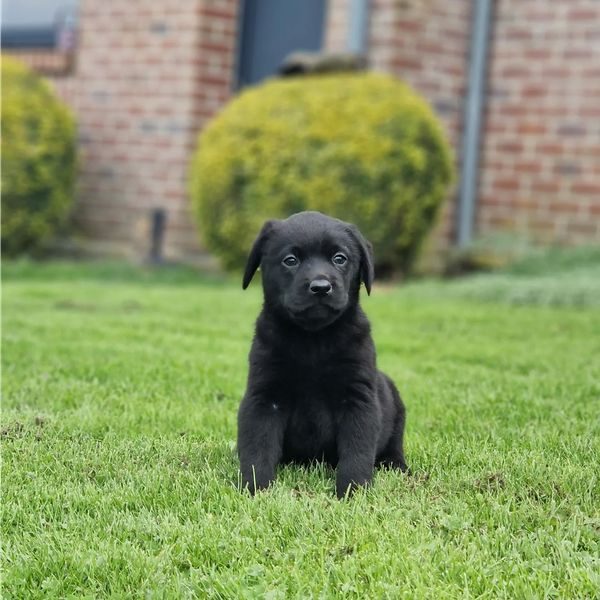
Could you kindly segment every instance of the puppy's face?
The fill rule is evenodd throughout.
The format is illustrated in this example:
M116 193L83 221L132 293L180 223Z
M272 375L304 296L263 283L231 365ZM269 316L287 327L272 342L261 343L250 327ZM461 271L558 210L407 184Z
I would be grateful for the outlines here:
M317 331L333 323L351 304L357 302L361 279L369 293L373 277L373 261L370 245L354 226L315 212L303 212L292 216L283 221L267 221L251 250L242 286L246 288L259 265L261 266L265 302L269 307L306 330Z

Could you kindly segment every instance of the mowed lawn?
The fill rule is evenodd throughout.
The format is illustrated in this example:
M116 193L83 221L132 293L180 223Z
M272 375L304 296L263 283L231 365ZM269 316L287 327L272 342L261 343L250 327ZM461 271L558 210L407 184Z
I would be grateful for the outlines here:
M595 259L583 264L549 264L456 282L377 287L362 303L372 321L380 367L394 378L408 405L406 452L413 476L379 471L371 488L348 501L335 500L333 472L326 468L284 468L273 488L253 499L239 492L235 447L237 406L244 390L253 322L261 304L259 281L243 293L238 281L201 277L189 271L164 269L154 273L125 266L10 263L3 265L2 378L2 597L279 598L598 598L600 594L600 270Z

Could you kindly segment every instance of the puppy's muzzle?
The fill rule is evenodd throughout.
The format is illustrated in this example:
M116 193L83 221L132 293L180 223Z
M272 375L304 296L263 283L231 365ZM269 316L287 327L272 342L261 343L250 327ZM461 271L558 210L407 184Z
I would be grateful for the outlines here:
M309 290L311 294L318 296L327 296L332 294L333 289L331 284L328 280L324 279L314 279L309 285Z

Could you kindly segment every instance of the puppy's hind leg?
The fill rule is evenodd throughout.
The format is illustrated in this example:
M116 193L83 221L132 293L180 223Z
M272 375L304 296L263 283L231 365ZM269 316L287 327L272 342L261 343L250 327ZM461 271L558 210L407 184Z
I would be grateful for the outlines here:
M395 408L396 409L393 429L387 445L378 457L378 466L398 469L407 473L411 472L405 461L404 454L403 441L406 417L406 411L405 406L394 384L386 377L389 389L392 395Z
M384 451L378 458L377 466L387 468L398 469L410 475L410 470L405 461L402 445L402 434L394 433Z

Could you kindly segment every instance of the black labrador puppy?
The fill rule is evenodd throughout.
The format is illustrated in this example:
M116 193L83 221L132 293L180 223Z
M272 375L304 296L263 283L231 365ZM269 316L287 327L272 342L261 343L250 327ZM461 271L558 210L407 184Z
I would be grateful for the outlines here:
M264 225L250 252L243 279L243 289L247 288L256 270L261 266L264 300L250 353L247 389L238 412L238 447L243 485L252 493L269 485L274 480L278 463L323 460L337 468L336 489L338 497L343 497L357 487L370 483L376 463L407 470L403 452L403 434L405 423L405 407L392 381L376 368L376 354L368 319L359 305L359 289L362 281L369 294L374 276L372 248L355 226L316 212L301 212L281 221L268 221Z

